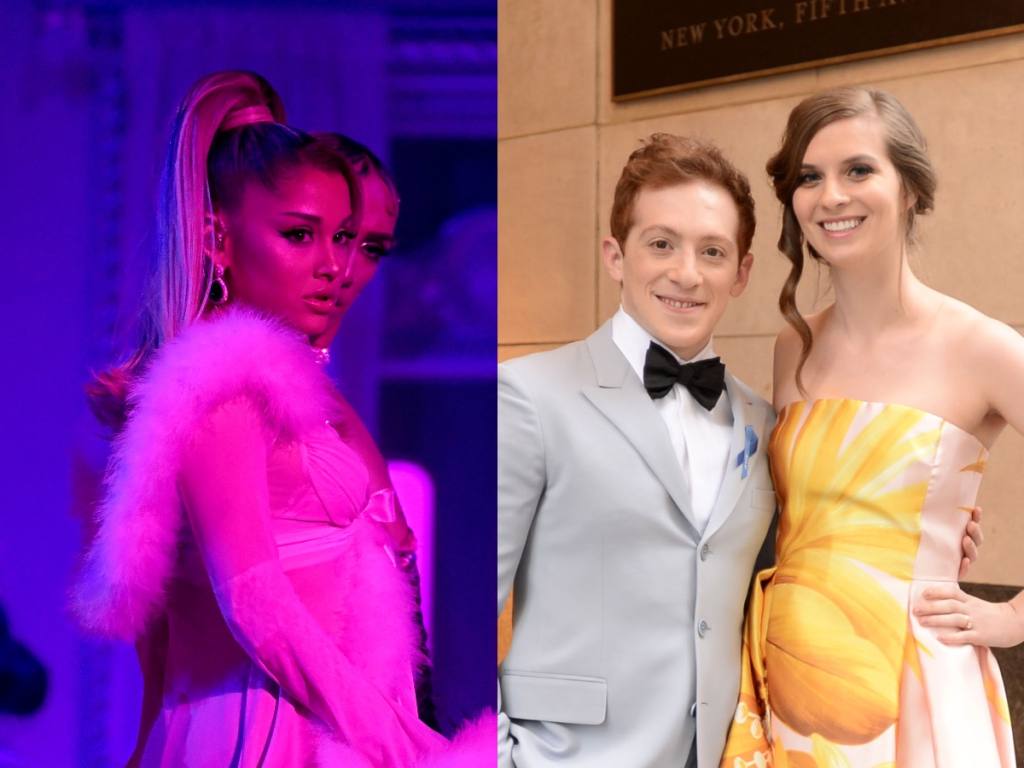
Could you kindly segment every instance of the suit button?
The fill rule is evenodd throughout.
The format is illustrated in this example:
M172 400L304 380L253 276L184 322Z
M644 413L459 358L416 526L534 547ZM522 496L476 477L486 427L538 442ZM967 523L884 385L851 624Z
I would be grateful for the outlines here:
M703 638L710 630L710 626L707 621L702 619L698 625L698 635Z
M695 719L697 712L697 706L696 702L694 702L691 707L690 712L690 716Z
M700 551L700 560L705 561L710 553L710 547L706 542L702 547Z

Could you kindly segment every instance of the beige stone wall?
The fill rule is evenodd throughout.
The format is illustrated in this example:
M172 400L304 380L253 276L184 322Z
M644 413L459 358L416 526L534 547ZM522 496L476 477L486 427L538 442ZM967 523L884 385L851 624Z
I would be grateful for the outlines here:
M1024 146L1024 35L1020 34L616 104L610 100L611 0L499 0L499 359L505 359L581 338L598 326L617 306L617 288L599 270L599 242L606 232L612 192L623 162L641 137L658 130L711 137L751 176L760 224L753 247L756 259L750 288L730 309L720 326L716 346L733 371L767 397L770 391L771 345L782 321L774 306L788 268L775 247L780 213L764 174L764 162L776 148L788 112L806 93L837 84L871 84L891 91L907 105L927 134L940 182L936 213L922 221L921 252L914 262L925 281L1024 331ZM970 577L973 581L1024 585L1024 460L1024 438L1008 431L997 443L981 493L987 544ZM826 297L827 279L812 272L804 280L800 303L805 310Z

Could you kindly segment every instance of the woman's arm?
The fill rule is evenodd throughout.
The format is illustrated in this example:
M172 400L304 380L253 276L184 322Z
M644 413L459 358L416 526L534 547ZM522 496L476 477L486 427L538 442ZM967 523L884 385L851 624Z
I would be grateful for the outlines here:
M915 610L922 625L936 627L940 641L953 645L968 644L998 647L1010 647L1024 642L1024 591L1005 603L992 603L966 594L955 584L928 587L922 595L923 601ZM989 406L990 418L1002 419L1019 433L1024 435L1024 338L1010 327L989 318L981 318L976 324L973 333L966 344L964 365L974 374L972 383L984 396Z
M139 765L149 734L161 711L163 696L164 670L167 656L168 630L166 615L162 615L151 623L144 634L139 637L135 645L143 680L143 697L140 718L140 724L136 746L126 768L133 768Z
M259 411L249 398L238 398L215 409L201 424L182 464L180 486L191 526L221 610L234 637L256 663L278 682L287 695L316 715L336 737L365 754L376 765L413 765L416 756L442 745L444 739L424 726L415 716L387 699L340 651L302 603L280 565L271 532L266 462L269 443Z

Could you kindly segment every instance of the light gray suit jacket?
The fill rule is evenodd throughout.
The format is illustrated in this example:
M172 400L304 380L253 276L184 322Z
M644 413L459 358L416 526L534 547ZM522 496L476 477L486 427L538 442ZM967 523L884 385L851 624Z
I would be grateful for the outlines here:
M585 340L499 366L499 613L515 585L514 634L499 674L499 767L584 766L591 768L682 768L695 741L700 767L717 767L737 701L743 612L754 565L776 506L765 454L774 416L771 406L727 373L726 384L734 418L731 457L718 499L702 534L693 519L689 491L663 421L632 368L612 340L610 321Z

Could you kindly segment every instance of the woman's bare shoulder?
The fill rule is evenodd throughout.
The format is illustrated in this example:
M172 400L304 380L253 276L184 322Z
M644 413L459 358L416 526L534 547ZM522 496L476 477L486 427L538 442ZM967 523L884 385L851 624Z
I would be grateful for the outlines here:
M799 390L796 384L796 373L804 347L804 340L798 330L787 322L776 337L774 350L773 377L773 401L777 409L783 405L801 397ZM828 314L829 307L813 314L805 315L804 319L810 329L812 344L817 339Z
M947 344L961 352L969 359L983 364L987 362L998 362L999 358L1008 353L1020 353L1024 348L1024 339L1018 331L1006 323L988 315L970 304L950 296L944 296L940 328Z

